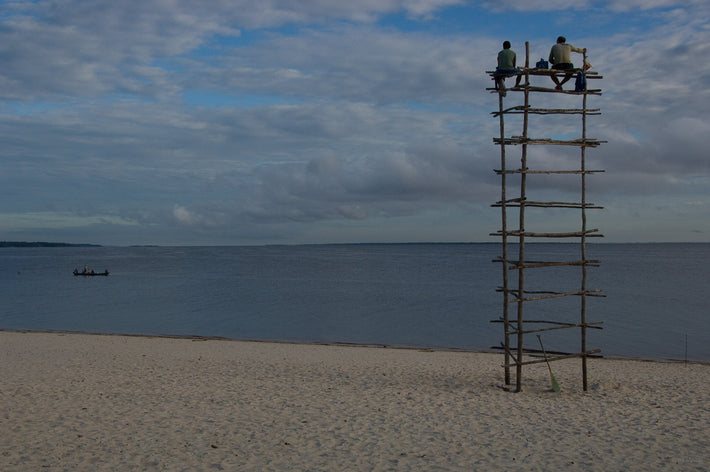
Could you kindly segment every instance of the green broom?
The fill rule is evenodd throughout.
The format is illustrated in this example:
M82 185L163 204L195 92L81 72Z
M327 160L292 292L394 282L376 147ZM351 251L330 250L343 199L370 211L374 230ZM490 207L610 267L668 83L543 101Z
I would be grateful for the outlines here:
M550 373L552 388L554 392L560 392L560 388L551 369L549 362L547 358L545 350L540 335L536 335L540 343L543 352L544 358L547 364Z

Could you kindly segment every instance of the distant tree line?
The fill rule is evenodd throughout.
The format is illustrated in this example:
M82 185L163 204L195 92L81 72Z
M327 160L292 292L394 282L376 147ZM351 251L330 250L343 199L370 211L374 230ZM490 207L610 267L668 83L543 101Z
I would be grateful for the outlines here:
M56 242L40 242L6 241L0 241L0 248L5 247L100 247L100 245L92 244L76 244Z

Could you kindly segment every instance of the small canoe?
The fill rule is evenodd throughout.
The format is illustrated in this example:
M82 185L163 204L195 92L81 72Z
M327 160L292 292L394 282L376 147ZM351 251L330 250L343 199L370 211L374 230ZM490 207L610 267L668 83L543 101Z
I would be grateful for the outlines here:
M103 272L94 272L90 271L84 272L74 271L73 274L75 276L108 276L110 271L106 270Z

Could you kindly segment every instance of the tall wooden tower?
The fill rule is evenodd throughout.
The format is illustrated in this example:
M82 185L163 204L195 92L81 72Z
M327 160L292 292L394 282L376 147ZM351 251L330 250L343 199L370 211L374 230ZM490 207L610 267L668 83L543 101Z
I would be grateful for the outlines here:
M495 262L502 264L502 284L497 290L503 294L502 316L492 322L502 323L504 334L503 343L505 385L512 385L511 373L514 367L515 391L522 390L522 372L525 365L571 358L581 358L582 388L587 391L587 358L601 351L587 347L587 329L601 329L600 323L587 320L587 298L604 296L601 291L588 288L588 268L600 265L600 261L589 259L587 253L587 238L601 237L597 230L587 227L587 211L602 208L587 201L587 178L603 170L589 170L586 161L587 150L598 147L603 142L587 136L587 117L601 114L600 110L587 107L588 97L601 95L601 90L582 87L575 91L575 79L567 83L568 90L555 88L550 76L563 77L570 72L577 76L583 69L563 71L530 67L529 43L526 43L525 65L516 75L522 75L521 84L506 91L494 87L486 89L498 94L499 109L491 114L499 119L500 134L492 140L500 149L500 169L494 170L501 180L501 197L493 206L501 208L501 230L492 234L501 238L502 254ZM543 352L541 336L560 329L579 336L579 348L573 352L561 351ZM544 257L537 256L534 242L562 241L578 243L578 255L570 259L569 245L557 246L565 250L543 250ZM577 189L579 200L571 202L560 201L544 192L559 186ZM519 135L506 134L506 119L519 121L522 128ZM536 287L537 279L558 280L561 287ZM539 102L563 102L563 107L533 105L533 99ZM566 305L560 310L548 305L559 299L567 299ZM602 79L596 72L588 71L582 76L587 80ZM545 133L556 130L557 139L548 136L533 136L541 130ZM517 101L516 105L504 108L504 97ZM580 300L579 305L570 311L570 297ZM549 276L549 271L560 271L558 277ZM531 77L535 79L545 86L531 84ZM546 278L539 277L541 272L547 272ZM546 152L538 147L552 147ZM488 72L495 80L495 71ZM568 108L572 99L574 107Z

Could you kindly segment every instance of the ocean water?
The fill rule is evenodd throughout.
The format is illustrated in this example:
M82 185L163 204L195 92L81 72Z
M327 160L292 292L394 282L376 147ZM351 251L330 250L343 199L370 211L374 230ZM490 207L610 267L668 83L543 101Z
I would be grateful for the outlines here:
M0 248L0 329L76 331L98 333L215 336L238 339L303 342L344 343L481 350L500 345L503 325L489 321L502 315L502 295L495 290L502 282L502 267L492 260L500 256L500 244L393 244L235 247L192 247ZM710 361L710 322L707 283L710 264L710 244L588 244L588 257L602 260L601 267L589 269L588 288L603 290L604 298L587 298L587 321L603 321L603 330L589 330L588 348L602 348L602 355L611 356ZM535 290L577 288L580 268L572 269L542 269L526 272L526 287ZM526 318L572 320L579 316L580 297L570 297L526 305ZM527 256L548 260L565 260L579 257L577 244L527 244ZM577 329L543 333L546 350L578 350ZM72 270L86 264L98 271L110 270L109 277L73 277ZM526 345L537 348L537 338L528 334Z

